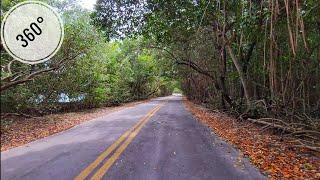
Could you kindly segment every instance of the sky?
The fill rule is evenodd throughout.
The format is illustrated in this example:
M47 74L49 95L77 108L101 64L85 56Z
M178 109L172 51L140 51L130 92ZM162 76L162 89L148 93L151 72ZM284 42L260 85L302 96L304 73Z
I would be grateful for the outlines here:
M84 8L89 10L93 10L94 6L94 5L96 2L96 0L79 0L79 4Z

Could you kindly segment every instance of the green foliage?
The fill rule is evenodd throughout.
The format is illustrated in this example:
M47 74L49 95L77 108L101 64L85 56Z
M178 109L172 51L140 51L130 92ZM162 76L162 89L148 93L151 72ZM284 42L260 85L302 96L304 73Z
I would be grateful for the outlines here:
M106 35L111 38L140 35L154 41L158 48L163 49L162 55L174 70L172 71L181 82L185 94L191 99L206 103L214 102L217 107L234 110L240 113L249 110L243 107L245 98L247 107L256 106L256 101L263 102L271 114L285 115L301 113L319 114L320 83L319 58L320 60L319 45L320 4L318 0L302 1L280 1L216 0L211 1L199 0L161 0L131 1L121 0L117 1L99 0L93 17L95 24L105 31ZM140 9L133 13L129 13L135 8Z
M69 59L58 69L41 75L26 83L12 87L1 92L1 112L25 112L35 111L39 112L56 111L67 108L71 108L92 107L115 104L162 95L167 95L172 93L173 88L167 88L170 84L171 78L165 77L163 72L167 65L156 60L159 56L157 51L146 48L150 42L142 38L131 39L127 38L123 40L108 42L103 33L94 26L90 17L90 13L82 9L71 0L69 1L49 1L50 4L57 7L63 18L65 31L65 36L63 44L61 48L54 58L44 63L33 66L27 65L15 61L10 69L14 72L9 72L5 70L1 74L1 79L9 76L16 72L22 72L26 74L51 66L59 62L63 59ZM12 60L6 53L1 50L1 64L5 66Z

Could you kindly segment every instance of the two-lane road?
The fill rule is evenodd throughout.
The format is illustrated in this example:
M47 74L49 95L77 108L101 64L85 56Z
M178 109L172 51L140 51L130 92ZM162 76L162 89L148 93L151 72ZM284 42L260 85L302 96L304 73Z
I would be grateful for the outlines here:
M74 127L68 130L1 153L1 180L18 179L42 180L53 179L110 179L121 180L132 179L136 180L171 179L252 179L267 179L245 159L239 156L239 152L219 138L206 127L200 123L187 111L182 103L182 98L178 96L171 96L153 100L145 103L123 109Z

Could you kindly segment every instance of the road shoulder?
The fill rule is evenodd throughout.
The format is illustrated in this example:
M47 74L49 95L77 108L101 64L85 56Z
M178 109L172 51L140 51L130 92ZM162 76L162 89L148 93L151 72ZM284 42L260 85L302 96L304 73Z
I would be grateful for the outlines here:
M283 139L279 136L267 131L261 131L261 127L259 127L254 124L246 122L240 122L233 118L221 112L213 112L205 108L195 104L189 101L185 100L184 103L188 110L201 122L212 129L220 137L237 148L242 152L242 156L250 159L251 163L258 167L263 172L271 178L279 179L284 178L316 178L314 179L320 178L320 162L319 156L299 148L293 148L291 144L285 139Z
M79 112L73 112L52 114L39 117L14 117L6 119L1 119L1 152L17 147L21 146L34 141L69 129L75 126L94 119L107 115L111 113L149 101L150 100L143 100L134 102L126 103L122 105L113 107L105 107L86 110Z

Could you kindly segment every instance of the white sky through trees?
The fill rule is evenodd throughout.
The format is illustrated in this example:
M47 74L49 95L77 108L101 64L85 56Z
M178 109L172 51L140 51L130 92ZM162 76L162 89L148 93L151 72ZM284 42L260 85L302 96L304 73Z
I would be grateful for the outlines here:
M93 10L94 8L95 3L96 5L96 0L79 0L79 2L78 2L81 6L81 7L89 10Z

